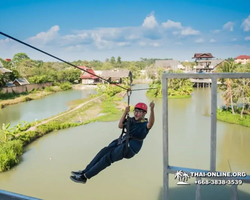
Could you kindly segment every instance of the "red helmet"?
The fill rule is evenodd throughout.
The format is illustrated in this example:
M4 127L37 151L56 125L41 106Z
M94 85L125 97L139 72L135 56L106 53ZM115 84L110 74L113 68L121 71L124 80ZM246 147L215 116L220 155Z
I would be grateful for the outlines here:
M144 103L143 103L140 102L136 104L135 107L136 108L143 110L147 112L147 105Z

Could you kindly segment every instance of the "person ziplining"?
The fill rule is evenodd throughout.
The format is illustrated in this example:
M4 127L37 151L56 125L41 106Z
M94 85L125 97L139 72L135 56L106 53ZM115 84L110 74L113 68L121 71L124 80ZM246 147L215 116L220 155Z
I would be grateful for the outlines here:
M154 112L154 107L155 105L153 101L149 104L150 112L149 119L145 118L146 113L147 115L148 108L146 104L140 102L135 105L134 110L134 117L129 117L130 106L127 106L119 122L118 127L123 130L121 136L117 139L113 140L109 145L100 150L97 154L92 160L86 167L85 169L77 171L72 171L71 174L70 179L75 182L85 184L89 178L90 179L95 176L100 172L113 163L121 160L125 158L129 159L133 157L138 154L142 147L143 141L146 137L152 127L153 127L155 119ZM123 133L127 133L124 136ZM123 131L126 129L126 132Z

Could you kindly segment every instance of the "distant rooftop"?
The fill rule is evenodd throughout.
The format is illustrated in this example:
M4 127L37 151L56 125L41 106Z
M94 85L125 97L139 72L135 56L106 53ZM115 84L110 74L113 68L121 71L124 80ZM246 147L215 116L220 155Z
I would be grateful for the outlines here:
M234 60L239 59L250 59L250 56L245 55L241 55L239 56L233 59L236 59Z
M3 67L0 66L0 70L3 74L6 73L11 73L12 71Z
M210 53L195 53L193 58L214 58L212 54Z

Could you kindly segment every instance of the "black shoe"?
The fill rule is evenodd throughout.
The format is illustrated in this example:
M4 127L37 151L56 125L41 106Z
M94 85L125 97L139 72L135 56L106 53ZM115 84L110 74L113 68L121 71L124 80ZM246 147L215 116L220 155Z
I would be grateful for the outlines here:
M70 176L70 179L75 182L80 183L81 183L85 184L87 181L87 179L83 176L78 175L76 176Z
M83 175L84 172L80 170L78 171L71 171L71 175L72 174L75 176L81 175L79 176Z

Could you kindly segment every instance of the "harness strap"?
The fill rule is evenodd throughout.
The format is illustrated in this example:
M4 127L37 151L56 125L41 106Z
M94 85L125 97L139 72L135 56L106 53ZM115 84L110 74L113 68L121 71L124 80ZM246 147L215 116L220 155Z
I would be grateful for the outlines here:
M118 140L118 145L119 145L125 142L124 158L126 156L128 152L128 148L129 140L132 139L136 141L138 141L142 142L143 140L144 139L140 139L134 136L129 133L129 127L131 118L129 117L127 117L124 122L124 123L123 127L122 132ZM125 133L126 137L124 141L124 138L122 138Z
M119 138L118 139L118 145L122 144L125 141L125 144L124 157L127 155L128 149L129 140L132 139L137 141L141 141L142 143L143 139L140 139L133 136L129 134L130 126L129 128L131 119L129 116L129 113L127 113L127 115L123 124L123 127L122 132ZM127 91L128 101L128 107L130 103L130 97L132 93L131 87ZM126 137L126 140L123 140L123 138L122 138L125 133ZM131 86L132 82L130 79L130 86Z

